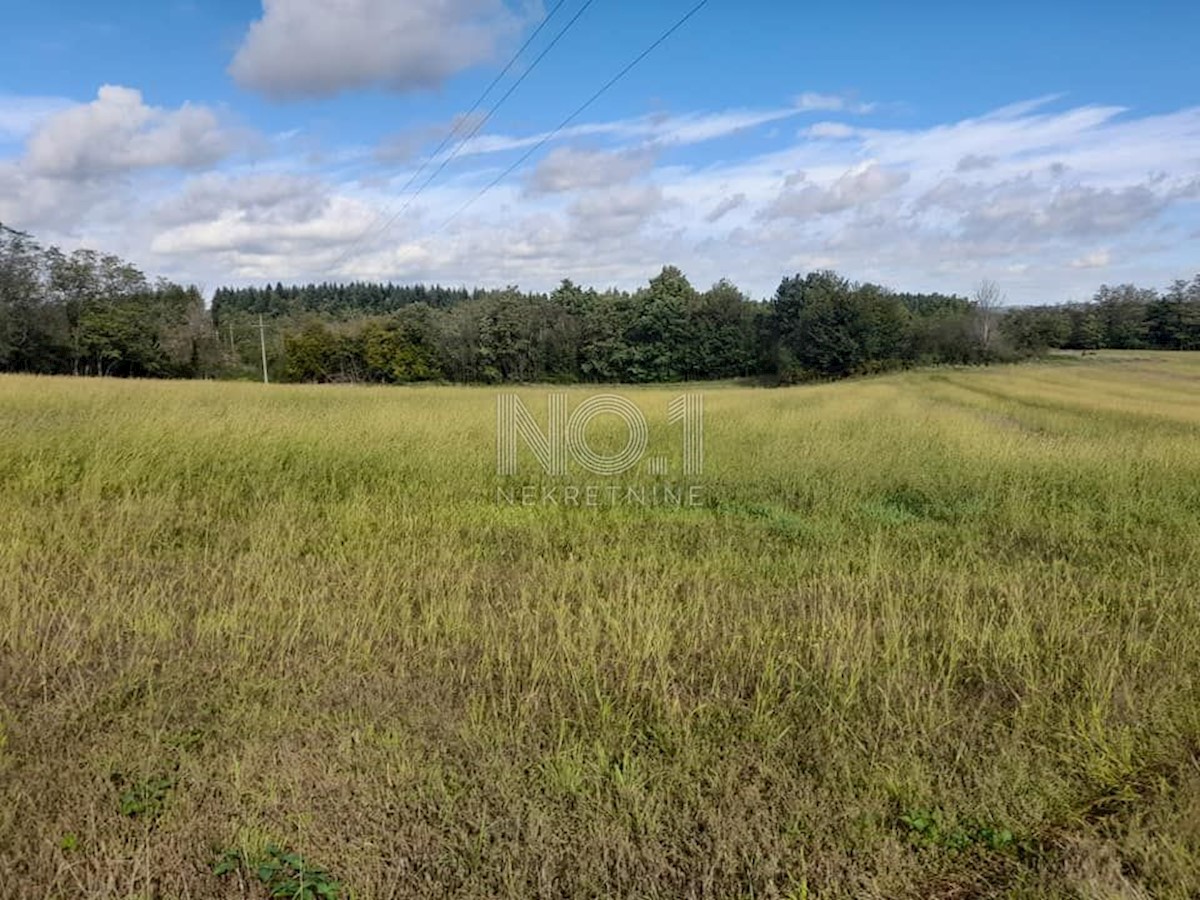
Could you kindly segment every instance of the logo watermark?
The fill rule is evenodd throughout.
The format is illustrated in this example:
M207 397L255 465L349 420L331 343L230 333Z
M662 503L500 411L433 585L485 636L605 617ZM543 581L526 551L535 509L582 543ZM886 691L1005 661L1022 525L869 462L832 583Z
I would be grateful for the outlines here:
M678 457L662 452L651 454L651 424L640 406L617 394L593 394L571 409L567 392L548 394L544 429L517 394L504 394L497 396L496 420L496 502L504 505L588 507L615 506L703 506L703 486L699 480L705 468L704 396L693 392L672 398L666 405L665 423L672 428L679 451ZM597 448L589 436L589 427L605 416L624 432L624 444L617 449ZM540 481L520 483L522 475L537 474ZM524 473L520 448L527 450ZM581 474L590 478L582 483L575 480ZM537 468L528 466L530 458Z

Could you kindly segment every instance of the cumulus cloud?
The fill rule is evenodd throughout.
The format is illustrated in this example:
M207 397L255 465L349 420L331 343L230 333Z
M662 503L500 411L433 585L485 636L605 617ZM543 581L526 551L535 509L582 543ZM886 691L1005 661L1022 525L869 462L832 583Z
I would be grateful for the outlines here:
M140 91L126 87L107 85L100 88L95 101L65 109L48 117L37 126L28 143L23 165L35 176L80 180L134 170L169 167L178 168L198 168L212 165L230 153L233 147L233 136L222 125L213 110L200 106L185 105L174 111L147 106Z
M15 123L27 133L22 154L0 162L0 220L43 235L83 232L101 222L113 222L112 231L122 235L136 232L131 211L149 192L135 193L145 178L170 178L173 170L199 170L225 159L248 135L225 126L211 109L187 104L175 110L148 106L137 89L104 85L93 102L83 104L34 98L28 103L9 103L6 108L22 111Z
M492 58L499 44L517 33L527 23L500 0L339 0L332 8L328 0L263 0L263 17L251 25L229 68L238 84L277 99L330 96L346 90L375 86L403 92L437 87L454 74Z
M1041 182L1032 174L990 185L945 181L923 198L927 203L960 212L962 233L974 238L1009 237L1013 238L1090 237L1122 233L1154 218L1178 195L1177 191L1157 189L1149 182L1117 188L1099 187L1083 184L1054 185Z
M114 191L111 186L96 181L76 182L31 175L18 161L0 161L0 222L41 234L47 230L69 229L73 224L103 216L108 208L116 212Z
M1147 185L1143 184L1116 189L1095 187L1087 185L1072 185L1055 191L1050 200L1033 216L1017 216L1018 228L1023 223L1033 233L1046 231L1074 236L1086 236L1123 233L1157 216L1173 199L1171 191L1157 192Z
M642 151L615 152L564 147L553 150L536 165L527 180L527 188L531 194L545 194L562 193L581 189L610 187L627 183L652 168L655 160L650 153Z
M909 180L909 173L887 170L874 162L848 170L827 187L807 183L807 178L792 176L785 182L784 191L762 212L765 218L802 218L837 214L878 200L898 189Z
M570 209L570 215L576 226L577 232L592 238L628 237L642 228L665 204L665 198L661 188L651 185L627 185L586 194L574 202Z
M326 184L312 177L272 173L257 175L214 174L190 180L179 197L163 203L155 215L162 227L151 248L155 253L178 254L229 252L244 256L283 255L328 247L354 238L371 223L370 209L332 191Z
M178 193L162 202L155 213L156 223L168 228L228 217L255 224L286 223L317 218L329 205L328 189L315 177L275 172L249 175L211 173L189 179Z

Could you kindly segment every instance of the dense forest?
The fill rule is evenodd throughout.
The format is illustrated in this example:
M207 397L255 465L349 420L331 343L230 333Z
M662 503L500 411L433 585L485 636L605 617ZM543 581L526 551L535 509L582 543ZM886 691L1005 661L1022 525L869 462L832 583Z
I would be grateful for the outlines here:
M207 309L199 291L160 280L152 282L132 265L108 255L43 247L28 235L0 226L0 371L148 377L261 378L260 320L271 378L284 381L397 383L430 380L473 382L652 382L750 377L782 382L841 377L925 364L969 364L1020 358L1056 348L1200 349L1200 275L1160 291L1127 285L1101 288L1090 303L1004 308L997 286L985 282L972 297L903 293L822 271L784 278L771 299L755 301L726 280L699 291L675 267L667 267L638 291L596 290L565 281L551 293L361 283L219 289Z

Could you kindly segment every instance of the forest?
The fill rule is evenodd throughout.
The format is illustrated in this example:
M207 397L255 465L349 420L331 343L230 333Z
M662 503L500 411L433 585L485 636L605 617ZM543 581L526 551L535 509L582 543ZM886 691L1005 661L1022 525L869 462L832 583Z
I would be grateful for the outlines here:
M220 288L208 306L198 289L150 278L122 259L90 250L63 251L0 224L0 371L158 378L254 378L262 375L262 345L269 377L275 381L399 383L426 381L468 382L647 383L751 377L777 383L831 379L922 365L990 363L1037 355L1052 349L1200 349L1200 275L1159 290L1131 285L1101 286L1090 302L1005 308L1000 288L986 281L970 297L902 292L824 271L785 277L772 297L757 301L726 280L699 291L678 268L667 266L638 291L596 290L565 280L549 294L510 288L499 290L366 283Z

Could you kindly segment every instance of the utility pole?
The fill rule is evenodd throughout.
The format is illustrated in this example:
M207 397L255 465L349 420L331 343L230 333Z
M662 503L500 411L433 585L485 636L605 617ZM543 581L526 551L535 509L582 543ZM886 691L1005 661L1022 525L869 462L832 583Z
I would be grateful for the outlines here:
M267 358L265 346L265 325L264 325L262 316L260 313L259 318L258 328L260 332L260 344L262 360L263 376L263 380L264 384L269 383L267 364Z

